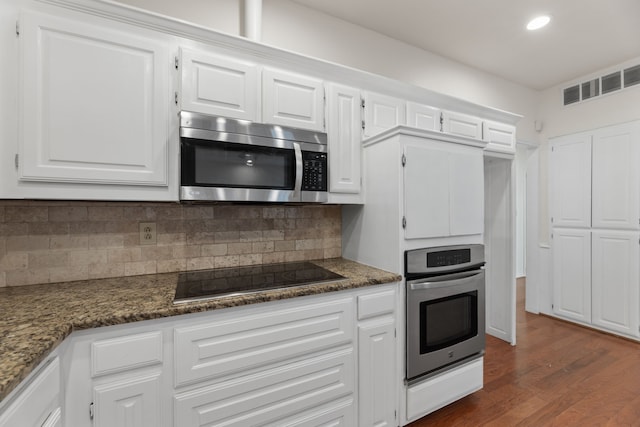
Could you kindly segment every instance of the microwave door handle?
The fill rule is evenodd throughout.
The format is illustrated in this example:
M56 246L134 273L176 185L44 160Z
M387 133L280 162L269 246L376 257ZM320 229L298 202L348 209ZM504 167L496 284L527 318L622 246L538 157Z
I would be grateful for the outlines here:
M295 156L296 168L295 173L294 192L291 198L295 201L302 201L301 192L303 173L303 164L302 153L301 148L299 143L295 142L294 141L293 145Z
M430 289L444 287L454 286L484 273L484 269L478 271L458 273L442 276L430 278L429 281L413 283L410 283L410 289L413 290Z

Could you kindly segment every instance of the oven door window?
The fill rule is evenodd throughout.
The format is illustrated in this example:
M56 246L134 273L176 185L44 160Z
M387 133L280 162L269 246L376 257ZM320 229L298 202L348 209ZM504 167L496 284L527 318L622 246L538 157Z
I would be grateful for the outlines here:
M473 291L439 299L421 302L420 307L420 353L423 354L439 350L464 341L478 335L477 310L477 291Z
M295 155L294 150L224 142L206 141L194 139L183 139L181 145L181 157L182 185L241 188L293 190L295 182Z

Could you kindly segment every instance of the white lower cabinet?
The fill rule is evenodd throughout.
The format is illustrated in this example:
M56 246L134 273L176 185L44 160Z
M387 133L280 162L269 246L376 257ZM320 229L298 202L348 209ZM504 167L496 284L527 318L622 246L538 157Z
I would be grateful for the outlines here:
M591 323L591 232L586 229L562 229L554 228L552 241L553 247L553 309L554 313L563 317L584 323Z
M161 415L160 410L160 373L147 375L133 376L120 380L106 382L93 387L93 426L98 427L109 427L113 426L124 427L153 427L160 426Z
M636 337L640 336L639 320L640 280L639 276L640 266L640 247L639 243L640 233L634 232L593 230L592 238L592 324L613 331Z
M45 361L34 374L28 377L21 389L14 395L9 397L11 404L0 413L0 427L22 427L61 426L61 380L60 359L56 356Z
M73 333L63 357L65 425L71 426L166 427L235 426L396 426L398 409L398 379L396 333L396 308L398 283L377 287L240 307ZM0 424L4 427L17 424Z
M397 348L395 310L397 289L394 288L358 297L358 373L359 377L358 386L358 404L359 426L383 427L396 426L398 398L396 384L396 371L390 368L396 366L396 356Z

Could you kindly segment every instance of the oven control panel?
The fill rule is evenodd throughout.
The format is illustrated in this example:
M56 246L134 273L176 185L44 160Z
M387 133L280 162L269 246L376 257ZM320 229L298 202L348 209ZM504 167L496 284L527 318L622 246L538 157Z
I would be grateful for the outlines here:
M484 264L484 246L480 244L464 245L448 246L425 248L410 250L405 252L405 274L425 274L440 273L448 271L454 271Z

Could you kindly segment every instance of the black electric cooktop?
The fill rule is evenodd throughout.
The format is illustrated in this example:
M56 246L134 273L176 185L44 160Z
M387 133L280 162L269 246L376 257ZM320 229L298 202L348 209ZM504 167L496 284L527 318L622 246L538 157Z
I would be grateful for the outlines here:
M206 300L217 298L261 292L267 290L281 289L310 284L342 280L344 277L309 262L292 262L286 263L192 271L179 274L174 303L181 303Z

